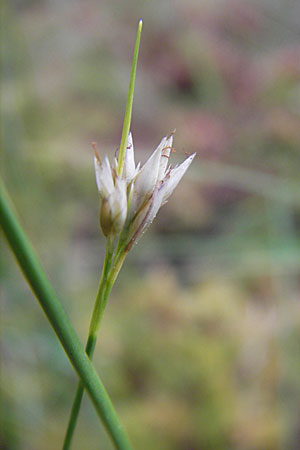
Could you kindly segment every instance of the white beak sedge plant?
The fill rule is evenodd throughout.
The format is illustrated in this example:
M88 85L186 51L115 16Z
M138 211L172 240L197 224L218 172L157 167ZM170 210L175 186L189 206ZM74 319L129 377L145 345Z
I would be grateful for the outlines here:
M163 139L144 165L140 168L140 162L136 166L132 135L130 130L135 78L142 24L140 19L136 40L133 59L124 121L120 146L117 158L111 163L106 155L101 162L95 143L93 145L95 153L94 162L96 182L100 198L100 225L103 233L107 240L106 251L103 268L90 325L89 334L86 346L87 355L92 358L102 317L111 290L126 257L132 246L146 230L152 222L161 206L165 204L194 158L195 154L191 155L180 165L173 168L168 164L173 142L173 133ZM63 450L69 449L79 411L84 389L83 385L79 382L73 404L64 443Z
M95 154L94 159L96 182L100 199L100 225L107 242L103 267L89 329L85 352L77 335L39 263L33 250L12 209L4 187L0 182L0 224L24 274L45 313L79 378L78 384L63 445L63 450L69 449L75 429L84 389L86 389L94 405L116 448L122 450L132 450L126 434L121 425L108 395L91 362L103 313L111 290L126 257L132 246L146 230L152 222L160 208L165 204L191 163L195 155L191 155L181 164L173 168L168 164L173 142L173 133L163 139L144 165L135 164L134 148L130 128L135 78L142 25L141 19L138 26L121 140L117 159L110 163L107 157L101 161L94 143Z

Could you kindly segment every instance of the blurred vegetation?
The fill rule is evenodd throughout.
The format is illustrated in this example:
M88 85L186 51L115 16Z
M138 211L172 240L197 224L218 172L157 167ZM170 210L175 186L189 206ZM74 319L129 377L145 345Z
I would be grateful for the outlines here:
M102 154L114 154L119 142L137 19L142 16L144 25L132 124L136 152L143 161L164 135L176 128L174 161L181 161L189 151L199 154L183 181L148 232L130 254L106 310L95 362L137 450L282 450L299 448L300 356L299 274L300 270L299 236L300 96L300 3L292 0L246 0L128 1L121 2L15 0L1 3L1 170L25 229L84 343L103 257L104 241L98 229L98 199L95 185L90 143L97 140ZM1 244L1 406L0 449L13 450L50 450L60 448L76 383L73 372L2 239ZM73 449L112 449L87 398L81 413Z

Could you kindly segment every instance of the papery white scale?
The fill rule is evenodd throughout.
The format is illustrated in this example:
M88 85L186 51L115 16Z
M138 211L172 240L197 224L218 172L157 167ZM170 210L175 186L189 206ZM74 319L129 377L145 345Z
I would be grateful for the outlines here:
M112 234L119 234L124 226L127 214L127 188L126 181L115 175L115 170L111 168L109 161L106 156L102 162L97 154L94 158L95 173L96 177L96 182L101 201L100 222L102 230L105 236Z
M191 155L181 164L172 169L168 164L173 142L173 133L169 136L163 138L159 145L141 168L139 164L135 166L134 150L131 132L129 132L122 175L118 176L116 170L117 162L116 160L112 169L106 156L102 163L97 155L94 160L97 187L102 201L108 208L101 208L100 221L106 224L104 232L106 236L111 233L119 234L123 227L127 234L124 238L130 245L141 235L154 219L161 206L165 204L195 157L195 154ZM105 218L101 220L101 214L109 215ZM108 232L109 226L106 225L110 223L110 231Z

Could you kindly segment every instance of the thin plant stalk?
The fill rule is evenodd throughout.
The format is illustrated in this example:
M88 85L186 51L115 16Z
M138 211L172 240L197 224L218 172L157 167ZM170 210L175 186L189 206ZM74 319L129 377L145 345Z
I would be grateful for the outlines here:
M102 273L96 298L93 312L90 324L88 337L86 345L86 353L92 360L96 343L101 321L111 290L121 268L127 254L125 250L120 251L120 242L113 258L113 241L108 237L107 242L107 249ZM142 27L142 20L140 20L138 26L136 39L133 57L124 119L118 159L117 171L118 175L122 176L126 147L127 139L130 129L136 72L138 56ZM84 385L79 381L73 402L63 445L63 450L67 450L70 448L73 435L75 430L84 391Z
M86 353L90 359L92 359L97 339L97 329L100 325L106 303L109 293L107 290L108 274L111 267L113 254L112 239L107 239L106 251L103 266L102 272L96 297L92 316L88 338L85 349ZM84 391L84 387L83 382L79 381L71 410L70 417L63 445L63 450L70 448L72 438L76 424Z
M117 449L122 450L133 450L125 432L121 425L110 399L102 383L89 358L82 347L81 343L52 286L46 276L29 241L24 232L11 206L10 201L3 184L0 182L0 224L4 234L18 262L23 273L54 330L61 344L84 387L87 391L93 403L98 414Z
M102 275L100 281L93 312L90 324L88 337L85 350L89 358L92 360L97 340L98 333L103 315L110 293L127 254L126 251L116 257L113 263L111 258L112 254L108 252L106 252ZM84 392L84 384L79 380L73 402L67 429L63 445L63 450L66 450L70 448L76 425ZM107 272L108 268L110 268L109 274Z

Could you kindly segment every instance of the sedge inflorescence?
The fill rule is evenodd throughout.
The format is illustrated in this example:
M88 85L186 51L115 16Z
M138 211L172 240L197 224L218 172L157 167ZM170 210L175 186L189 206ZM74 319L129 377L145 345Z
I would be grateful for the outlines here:
M160 143L142 167L140 163L135 164L134 148L131 132L128 135L123 167L119 171L116 157L111 165L106 155L102 162L96 150L94 160L96 181L101 203L100 212L100 223L103 234L107 237L113 237L121 236L125 247L129 248L144 232L152 222L160 208L165 204L195 157L195 153L190 156L182 163L172 168L169 162L173 141L173 133L163 138Z

